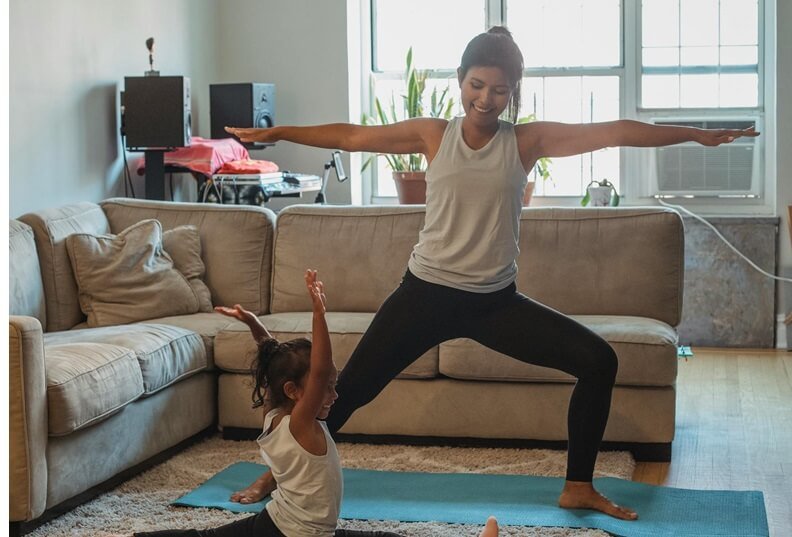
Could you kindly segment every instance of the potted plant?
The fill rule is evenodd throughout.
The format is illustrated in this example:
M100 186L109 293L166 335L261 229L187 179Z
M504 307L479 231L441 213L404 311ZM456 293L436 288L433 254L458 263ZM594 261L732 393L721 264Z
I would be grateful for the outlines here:
M396 99L392 94L388 114L379 99L375 98L376 117L363 115L363 125L375 124L386 125L402 120L424 116L424 96L428 71L420 71L414 68L412 57L412 47L407 51L405 75L407 90L402 96L402 118L397 112ZM406 154L404 155L384 155L393 174L400 204L424 204L426 199L425 173L427 165L423 154ZM440 92L434 87L429 98L428 117L441 117L447 120L451 118L455 100L448 95L449 87ZM376 159L378 155L371 155L364 164L363 171Z
M603 179L599 181L593 180L587 186L585 195L580 202L581 206L587 206L590 202L594 207L611 206L618 206L620 201L620 197L614 185L607 179Z

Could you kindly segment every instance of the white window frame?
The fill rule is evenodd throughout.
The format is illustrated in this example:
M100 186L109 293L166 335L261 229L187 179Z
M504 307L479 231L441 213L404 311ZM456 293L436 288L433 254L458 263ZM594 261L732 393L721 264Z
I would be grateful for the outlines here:
M775 85L775 17L777 0L758 0L760 26L758 68L759 85L758 106L754 108L666 109L645 109L638 107L641 88L641 0L622 0L621 25L622 31L621 66L605 68L555 69L532 69L524 71L526 76L580 76L609 74L620 77L620 118L646 121L658 117L689 117L696 115L703 117L745 117L748 113L760 117L763 130L760 137L763 165L763 181L758 198L735 199L701 198L689 199L675 198L670 201L704 213L774 215L776 192L776 162L775 119L776 105L773 89ZM620 155L622 205L645 205L656 203L644 168L648 149L634 148L621 148ZM362 46L363 78L361 86L364 104L373 101L368 81L373 76L384 78L401 78L395 73L372 73L373 34L371 30L374 22L370 0L361 0L361 19L367 28L368 45ZM376 187L373 166L364 173L364 203L383 204L397 204L396 197L375 195ZM486 27L501 23L501 12L508 22L507 0L484 0L486 4ZM534 196L531 206L579 206L580 196ZM431 76L453 76L455 72L448 70L430 70Z

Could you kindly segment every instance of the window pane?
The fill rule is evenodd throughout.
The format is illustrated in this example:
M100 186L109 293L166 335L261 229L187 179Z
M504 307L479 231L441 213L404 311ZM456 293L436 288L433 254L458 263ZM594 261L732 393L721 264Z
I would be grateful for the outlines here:
M756 0L721 0L720 27L720 42L724 45L758 45L758 6Z
M720 54L721 65L758 65L758 46L727 46L725 47L721 47Z
M718 47L681 47L680 54L681 65L690 66L709 66L718 64Z
M716 46L718 42L718 22L719 18L718 7L718 0L682 0L681 5L680 17L681 23L680 45L685 46Z
M681 75L680 80L680 92L681 96L680 103L680 107L718 107L718 75L714 74L706 74L702 75Z
M679 56L680 52L679 48L662 47L664 48L643 48L643 65L653 67L678 66L680 61Z
M621 64L620 47L620 17L621 9L619 0L513 0L507 5L508 26L513 33L515 40L523 53L525 68L595 66L615 66Z
M403 71L407 50L412 46L416 67L424 69L455 69L459 64L462 53L468 42L476 35L485 31L485 0L377 0L375 7L375 28L374 65L378 71ZM453 26L453 31L448 31L449 24Z
M679 87L679 75L642 75L642 107L647 108L676 108L680 106Z
M758 106L757 98L758 92L758 74L749 73L747 74L720 74L720 106L725 107L754 107Z
M644 0L642 4L642 42L645 47L663 47L679 45L679 5L677 1L661 0Z

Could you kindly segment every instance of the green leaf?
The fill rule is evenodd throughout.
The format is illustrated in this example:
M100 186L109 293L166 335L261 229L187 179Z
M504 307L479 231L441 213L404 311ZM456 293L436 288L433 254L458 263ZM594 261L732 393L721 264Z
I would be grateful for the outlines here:
M590 200L590 196L587 190L585 195L580 202L580 205L585 207L586 206L587 206Z

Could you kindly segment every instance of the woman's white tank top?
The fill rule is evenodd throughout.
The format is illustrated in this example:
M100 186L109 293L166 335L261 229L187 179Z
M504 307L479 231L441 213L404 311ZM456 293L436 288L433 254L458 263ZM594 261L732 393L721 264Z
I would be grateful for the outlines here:
M472 292L487 293L503 289L515 280L517 272L516 260L519 253L519 220L527 177L520 158L513 124L501 120L497 132L485 146L477 150L471 149L462 137L462 116L448 122L439 150L426 173L427 191L425 223L408 263L409 270L416 276L426 281Z

